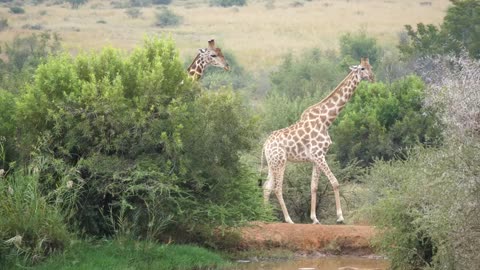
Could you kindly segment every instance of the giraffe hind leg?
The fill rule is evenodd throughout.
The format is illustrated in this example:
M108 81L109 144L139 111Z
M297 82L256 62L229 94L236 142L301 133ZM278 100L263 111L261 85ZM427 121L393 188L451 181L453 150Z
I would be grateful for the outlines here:
M337 220L336 222L342 224L344 223L343 213L342 212L340 200L339 189L339 184L336 178L332 172L331 171L327 163L326 164L325 156L322 156L318 162L317 161L317 166L322 170L329 180L332 186L334 193L336 206Z
M285 222L292 224L294 224L294 223L290 217L283 198L283 179L285 167L285 165L283 165L276 171L272 172L273 180L275 187L274 186L275 193L281 207L284 216Z

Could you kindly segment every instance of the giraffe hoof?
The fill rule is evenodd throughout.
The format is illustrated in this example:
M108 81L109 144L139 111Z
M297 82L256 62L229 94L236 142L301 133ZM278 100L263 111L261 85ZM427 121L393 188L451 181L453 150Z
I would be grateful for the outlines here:
M340 219L339 219L335 222L338 224L345 224L344 219L342 218Z
M286 223L293 224L295 223L290 219L288 219L287 218Z
M312 224L321 224L318 220L315 220L315 222L314 220Z

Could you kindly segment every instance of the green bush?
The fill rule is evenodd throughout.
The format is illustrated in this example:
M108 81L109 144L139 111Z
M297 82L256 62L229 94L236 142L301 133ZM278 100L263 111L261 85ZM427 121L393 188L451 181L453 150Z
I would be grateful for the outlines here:
M377 162L372 168L365 180L368 184L366 199L366 218L379 228L382 233L375 242L380 251L387 255L394 269L477 269L480 264L480 257L476 250L480 242L477 228L480 221L480 187L478 179L480 156L480 143L476 142L456 143L440 149L416 149L406 161L386 162Z
M441 135L440 121L433 110L423 108L425 86L419 77L410 76L388 85L382 83L366 84L361 85L331 129L331 134L333 143L332 151L343 166L356 159L363 166L367 166L377 158L388 160L395 158L402 157L406 150L418 144L433 145L439 142Z
M361 31L356 34L348 33L341 36L339 40L340 44L340 54L343 59L346 68L351 65L357 65L359 60L363 57L368 57L370 64L375 68L377 66L377 62L380 58L382 53L380 48L375 38L368 37L365 31Z
M171 3L173 1L171 0L152 0L152 4L157 5L167 5Z
M244 6L247 4L246 0L210 0L210 5L213 6L229 7L234 6Z
M38 179L38 174L33 172L27 173L20 171L5 176L0 174L0 214L2 217L0 220L0 264L6 266L18 264L29 264L37 262L43 259L51 253L60 251L69 245L70 235L67 231L61 212L56 206L49 204L49 197L41 194Z
M0 169L9 170L9 162L14 162L16 157L15 136L16 123L15 118L15 102L14 95L4 90L0 89Z
M17 37L10 43L5 44L1 51L5 53L9 60L8 62L4 63L0 60L0 87L13 93L19 92L19 89L23 88L25 83L32 81L34 71L38 65L44 61L49 54L54 54L60 51L60 39L58 35L45 32L39 35L35 34L25 37Z
M172 11L168 9L163 9L163 10L156 14L156 21L155 25L161 27L177 26L178 25L182 22L182 17L178 15L177 15Z
M72 8L75 9L79 8L79 6L87 3L89 1L87 0L68 0L66 1L70 3Z
M480 33L476 26L480 24L480 3L476 0L466 0L452 1L452 5L447 9L447 13L440 28L431 24L418 23L416 31L411 25L405 25L409 39L401 43L399 47L405 57L410 57L440 54L447 54L452 52L459 53L466 48L472 58L480 59Z
M125 12L129 17L133 18L137 18L141 16L142 15L142 11L138 8L128 8Z
M127 58L118 50L106 49L98 54L80 55L73 59L69 55L54 56L36 70L35 79L18 101L17 117L23 158L29 158L33 150L32 163L40 169L42 189L46 192L69 181L80 190L73 204L67 205L69 223L90 234L99 235L125 234L140 238L160 238L165 231L174 228L193 229L196 225L209 226L232 224L265 216L260 193L254 184L256 176L240 162L240 153L249 149L256 134L253 120L239 98L230 91L201 94L188 78L171 40L147 39L143 48L137 49Z
M16 6L12 7L10 7L10 12L14 14L24 14L25 12L25 11L22 7Z

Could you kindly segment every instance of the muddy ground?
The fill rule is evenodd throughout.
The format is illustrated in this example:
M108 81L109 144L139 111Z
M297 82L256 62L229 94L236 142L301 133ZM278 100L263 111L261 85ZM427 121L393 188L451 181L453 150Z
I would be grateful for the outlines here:
M249 226L245 227L241 230L242 240L242 246L247 249L281 248L290 250L295 252L332 254L339 255L345 255L366 256L374 254L374 250L371 246L370 242L375 233L375 228L371 226L351 225L326 225L274 223L253 223Z

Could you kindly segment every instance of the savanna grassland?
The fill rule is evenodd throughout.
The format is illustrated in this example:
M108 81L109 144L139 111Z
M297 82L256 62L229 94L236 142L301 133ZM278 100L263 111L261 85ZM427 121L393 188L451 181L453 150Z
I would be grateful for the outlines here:
M440 24L449 4L448 0L431 1L407 0L296 1L290 0L249 1L247 6L226 8L209 6L208 1L182 0L175 0L168 6L173 12L183 17L182 23L174 27L159 28L154 24L155 14L159 10L155 6L140 8L142 14L137 18L130 18L125 12L124 8L114 8L109 1L91 1L73 10L68 3L58 5L44 4L24 6L25 14L12 15L6 7L0 7L0 17L7 18L11 27L0 33L1 41L10 41L16 36L35 32L35 30L23 29L25 25L41 25L43 29L59 33L66 48L73 52L93 49L97 50L107 45L118 48L131 49L141 43L145 35L162 34L172 35L175 40L181 56L185 59L193 57L197 49L206 47L206 41L214 37L220 47L234 54L241 65L250 71L259 71L273 68L281 62L281 56L288 52L297 53L310 47L338 50L338 37L347 32L354 32L362 29L385 45L394 46L405 24L425 23Z

